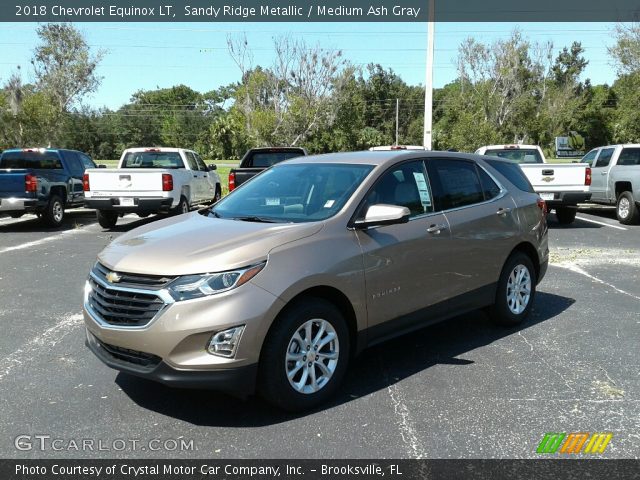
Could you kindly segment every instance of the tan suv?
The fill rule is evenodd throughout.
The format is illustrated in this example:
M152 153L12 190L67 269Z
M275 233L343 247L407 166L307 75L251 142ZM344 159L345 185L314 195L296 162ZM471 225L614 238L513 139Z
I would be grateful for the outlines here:
M474 309L487 307L498 322L513 325L528 317L537 285L547 271L548 255L545 206L514 162L458 153L414 151L342 153L299 158L278 164L249 181L212 207L145 225L119 237L102 251L86 283L84 307L88 346L104 363L118 370L178 387L212 388L245 396L257 390L269 401L285 409L300 410L319 404L336 391L352 356L372 344Z

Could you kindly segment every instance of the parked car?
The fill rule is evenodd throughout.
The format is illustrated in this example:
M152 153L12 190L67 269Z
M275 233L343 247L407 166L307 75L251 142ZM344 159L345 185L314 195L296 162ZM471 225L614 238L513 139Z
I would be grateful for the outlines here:
M590 165L582 163L548 164L540 147L536 145L491 145L479 148L475 153L482 155L489 155L517 161L535 190L547 204L550 209L554 209L558 221L562 224L570 224L575 220L578 204L588 201L591 195L589 188L592 180Z
M307 151L303 148L295 147L270 147L266 148L254 148L247 151L241 161L238 168L230 170L228 178L228 186L230 192L248 180L270 167L278 163L295 157L308 155Z
M424 146L408 145L389 145L387 146L380 146L370 147L368 151L380 151L401 150L424 150Z
M17 219L26 213L35 213L48 225L54 227L61 225L67 209L81 207L84 201L83 176L86 168L95 168L96 164L87 154L72 150L46 148L6 149L0 156L0 215L9 215Z
M136 213L143 217L153 213L186 213L196 204L216 202L221 198L221 183L214 164L207 166L196 152L179 148L131 148L124 151L120 159L117 169L106 169L88 170L84 176L85 206L96 209L99 224L105 228L111 228L116 225L118 217L127 213Z
M442 152L387 152L341 153L297 158L272 167L210 208L140 227L117 238L100 253L85 287L84 314L89 348L106 364L118 370L174 386L218 389L247 396L256 388L268 401L290 411L318 406L337 390L351 357L368 346L459 314L487 306L493 319L507 325L517 325L529 316L538 283L545 275L549 255L544 201L535 193L517 164L495 158Z
M617 219L623 224L636 224L640 222L640 144L627 144L600 147L590 151L582 158L582 162L590 164L593 172L593 179L591 185L591 202L606 205L616 205Z

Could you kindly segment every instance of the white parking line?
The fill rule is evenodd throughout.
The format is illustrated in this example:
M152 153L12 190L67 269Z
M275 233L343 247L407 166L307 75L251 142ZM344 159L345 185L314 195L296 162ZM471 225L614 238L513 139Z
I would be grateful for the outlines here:
M41 239L2 249L0 249L0 254L2 254L14 251L33 247L50 242L54 240L58 239L63 236L68 236L83 232L86 230L78 227L73 229L67 230L60 233L60 234L47 237Z
M574 263L568 262L562 262L558 263L551 263L552 266L563 268L575 273L582 275L590 279L595 282L602 284L610 288L619 293L630 297L636 300L640 301L640 297L631 293L621 289L610 283L590 274L580 267Z
M594 220L579 216L575 216L577 217L575 218L583 221L608 227L621 230L628 230L627 228L615 225L612 225L607 223Z
M10 374L13 369L17 366L29 363L36 355L41 354L43 350L48 351L54 346L64 339L73 329L82 324L83 318L83 314L69 314L60 318L56 324L43 332L40 336L33 338L20 348L1 360L0 381Z

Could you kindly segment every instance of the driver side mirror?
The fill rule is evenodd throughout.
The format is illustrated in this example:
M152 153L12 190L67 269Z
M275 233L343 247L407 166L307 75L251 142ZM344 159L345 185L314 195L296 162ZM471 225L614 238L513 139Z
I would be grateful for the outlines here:
M217 170L217 165L215 164L211 164L207 165L207 167L209 171L213 171Z
M364 219L356 220L354 226L359 229L364 229L375 226L399 224L408 222L410 215L410 211L407 207L384 204L375 204L368 208Z

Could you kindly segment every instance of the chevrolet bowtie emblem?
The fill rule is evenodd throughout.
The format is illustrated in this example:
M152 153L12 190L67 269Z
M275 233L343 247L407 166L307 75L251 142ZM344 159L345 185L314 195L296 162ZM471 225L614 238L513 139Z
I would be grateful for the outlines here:
M108 281L111 283L116 283L120 282L122 277L115 272L109 272L106 276L107 281Z
M552 176L548 177L544 177L543 176L542 181L549 182L553 181L554 179L554 177Z

